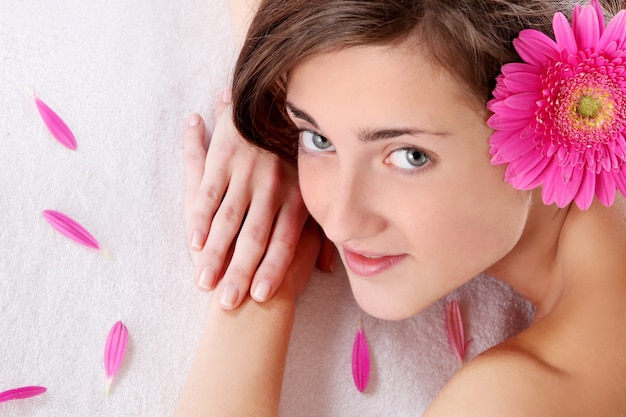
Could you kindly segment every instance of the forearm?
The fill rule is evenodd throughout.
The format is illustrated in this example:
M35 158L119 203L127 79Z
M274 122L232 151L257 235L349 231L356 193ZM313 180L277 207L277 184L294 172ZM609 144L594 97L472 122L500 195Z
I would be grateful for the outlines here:
M212 303L200 345L186 384L181 395L175 417L213 416L277 416L281 388L288 344L294 317L294 302L293 297L288 289L283 288L268 302L261 304L255 302L248 296L237 310L231 311L223 310L216 302Z
M242 45L244 39L251 21L258 7L260 0L228 0L229 9L233 31L235 38L236 44L238 48Z

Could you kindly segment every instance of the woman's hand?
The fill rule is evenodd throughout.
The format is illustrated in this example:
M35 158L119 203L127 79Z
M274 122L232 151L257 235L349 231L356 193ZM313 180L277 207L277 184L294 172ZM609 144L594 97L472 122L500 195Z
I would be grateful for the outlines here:
M272 297L279 286L292 259L304 224L308 215L300 194L295 169L274 156L245 143L233 126L228 100L221 99L216 108L215 115L216 125L207 151L205 144L205 124L197 114L192 115L184 133L186 181L185 213L188 242L196 267L195 278L198 288L208 291L215 287L221 277L224 281L220 286L219 301L224 308L231 309L239 305L249 289L253 299L263 302ZM326 241L319 261L320 269L331 271L333 260L333 249Z
M182 391L175 416L189 417L200 416L249 416L252 409L255 416L277 416L289 341L295 314L296 297L304 288L310 277L320 250L320 229L311 218L305 224L296 247L294 256L285 274L285 278L272 299L262 304L256 302L246 295L237 311L227 311L212 303L209 307L205 328L185 386Z

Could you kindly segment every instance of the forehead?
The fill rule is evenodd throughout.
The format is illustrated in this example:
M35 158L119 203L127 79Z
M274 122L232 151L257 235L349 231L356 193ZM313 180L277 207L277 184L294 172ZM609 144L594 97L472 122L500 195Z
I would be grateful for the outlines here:
M317 55L300 62L289 74L287 80L287 101L310 113L327 113L331 107L336 112L368 114L374 109L382 110L386 118L397 116L404 119L411 115L419 115L424 122L428 119L437 119L444 123L449 120L451 115L468 111L468 106L476 113L476 107L468 98L467 90L442 67L435 64L429 56L413 48L402 46L362 46Z

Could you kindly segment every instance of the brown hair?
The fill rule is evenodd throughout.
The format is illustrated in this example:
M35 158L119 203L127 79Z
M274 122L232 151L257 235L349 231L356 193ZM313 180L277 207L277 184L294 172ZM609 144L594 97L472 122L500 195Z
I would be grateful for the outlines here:
M366 1L344 0L263 0L252 22L235 68L233 86L233 118L238 131L251 143L276 154L288 161L294 162L297 157L297 133L285 111L287 73L303 60L315 55L356 46L373 45L395 45L411 39L419 42L420 49L428 52L433 60L469 89L469 93L483 106L491 96L497 74L504 63L520 60L512 45L512 41L523 28L534 28L552 36L552 18L556 11L571 12L577 0L370 0Z

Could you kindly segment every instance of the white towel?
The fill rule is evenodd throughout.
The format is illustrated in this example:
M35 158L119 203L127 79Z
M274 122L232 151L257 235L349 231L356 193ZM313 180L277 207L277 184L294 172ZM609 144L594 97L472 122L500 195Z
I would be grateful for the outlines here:
M45 385L49 392L31 399L0 403L0 416L171 416L195 351L210 297L193 288L193 268L185 244L182 216L183 176L181 131L188 114L199 110L209 121L213 102L228 81L235 57L226 6L221 0L92 0L3 0L0 19L0 390L29 385ZM443 325L445 304L453 295L462 306L472 343L468 350L472 356L525 327L532 313L530 306L506 286L483 276L416 317L399 322L383 322L362 314L353 300L341 266L333 276L316 273L307 292L301 298L286 371L281 416L419 416L443 384L460 366L448 347ZM131 336L127 355L108 397L104 395L103 350L108 331L118 319L127 324ZM41 216L44 209L60 210L83 224L111 254L111 260L58 234ZM352 342L359 318L363 321L372 356L372 374L369 388L362 394L353 386L350 363ZM78 150L66 150L47 132L26 89L31 88L64 119L77 137Z

